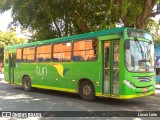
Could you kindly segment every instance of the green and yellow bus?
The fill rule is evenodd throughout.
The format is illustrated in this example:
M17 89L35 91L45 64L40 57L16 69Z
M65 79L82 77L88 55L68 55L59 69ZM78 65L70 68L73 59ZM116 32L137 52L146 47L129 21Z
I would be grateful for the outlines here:
M154 94L155 88L154 56L154 49L153 40L151 35L144 31L133 28L115 28L111 29L93 32L65 37L46 40L16 45L14 46L9 46L5 48L4 66L5 80L11 84L15 84L22 85L25 91L30 91L34 87L38 88L55 90L76 93L78 93L83 100L89 101L93 101L96 96L116 98L119 99L126 99L150 95Z

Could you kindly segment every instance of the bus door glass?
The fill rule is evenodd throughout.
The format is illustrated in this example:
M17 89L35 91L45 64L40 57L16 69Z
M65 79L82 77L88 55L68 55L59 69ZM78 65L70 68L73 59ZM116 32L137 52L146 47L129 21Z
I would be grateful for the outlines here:
M120 56L119 58L120 45L119 41L110 41L108 42L109 41L105 42L103 47L104 49L104 53L103 57L104 62L103 66L104 70L103 69L104 73L103 75L104 80L103 87L104 88L103 91L104 94L107 94L111 96L112 95L118 95L119 93L119 62Z
M9 53L10 61L10 68L9 72L10 70L9 74L10 78L9 76L10 80L10 83L14 83L14 71L16 64L15 66L16 62L16 54L15 53L11 53L10 55Z

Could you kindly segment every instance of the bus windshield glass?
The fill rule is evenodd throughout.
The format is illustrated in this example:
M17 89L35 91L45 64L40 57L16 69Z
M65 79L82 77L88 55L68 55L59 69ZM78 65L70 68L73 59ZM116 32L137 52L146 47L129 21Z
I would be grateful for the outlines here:
M130 29L127 30L128 36L128 37L132 37L141 38L147 39L151 41L153 41L152 35L149 34L143 31L136 30Z
M128 48L125 48L125 63L126 67L129 71L136 72L153 72L154 70L154 45L152 43L148 42L132 40L128 40L125 42L130 42Z

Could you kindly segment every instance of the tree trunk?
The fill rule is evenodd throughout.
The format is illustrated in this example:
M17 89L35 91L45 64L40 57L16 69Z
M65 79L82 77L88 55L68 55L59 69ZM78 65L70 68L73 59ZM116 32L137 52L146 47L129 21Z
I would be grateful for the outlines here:
M136 23L136 28L143 30L145 29L145 20L140 22L138 20Z
M53 20L54 24L55 25L58 32L59 37L62 37L61 32L58 25L57 24L55 20Z
M145 3L145 5L142 11L144 12L140 13L142 14L138 16L136 22L136 28L144 30L145 28L145 24L147 19L152 16L153 12L152 14L152 10L155 4L156 0L146 0Z

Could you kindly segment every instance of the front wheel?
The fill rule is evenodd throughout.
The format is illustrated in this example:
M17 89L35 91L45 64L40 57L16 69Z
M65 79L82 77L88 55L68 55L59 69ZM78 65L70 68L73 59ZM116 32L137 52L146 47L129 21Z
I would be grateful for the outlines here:
M23 79L23 89L28 92L32 91L31 90L31 81L29 77L30 76L25 76Z
M79 93L81 98L86 101L93 101L95 98L95 90L93 84L89 81L83 81L80 85Z

